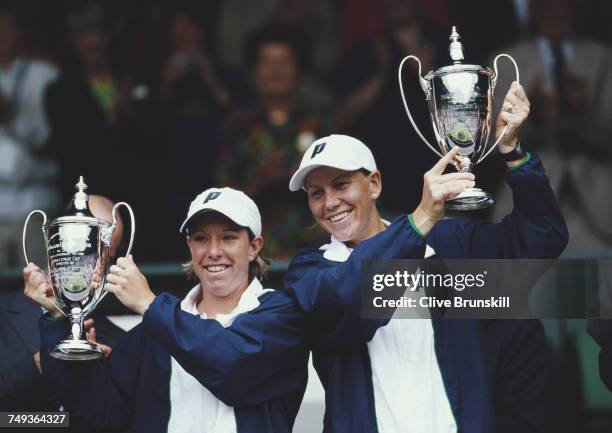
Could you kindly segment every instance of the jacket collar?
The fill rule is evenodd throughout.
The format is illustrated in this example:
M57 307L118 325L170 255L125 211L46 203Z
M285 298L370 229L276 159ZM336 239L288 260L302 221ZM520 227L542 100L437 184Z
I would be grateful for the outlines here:
M235 308L230 313L224 314L217 314L216 319L224 326L229 326L238 315L252 310L260 306L259 297L272 289L264 289L258 278L254 278L242 294ZM201 284L197 284L186 296L181 303L181 307L184 311L206 318L206 314L200 314L197 310L197 304L202 298L202 288Z

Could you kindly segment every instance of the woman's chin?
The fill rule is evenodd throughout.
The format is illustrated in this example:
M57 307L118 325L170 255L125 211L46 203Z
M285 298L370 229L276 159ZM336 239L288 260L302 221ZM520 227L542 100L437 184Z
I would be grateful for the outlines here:
M341 230L337 230L333 233L332 233L334 237L338 240L342 242L350 242L353 238L354 237L352 228L351 227L347 227L347 228Z
M211 284L207 286L205 284L205 289L208 293L216 298L224 298L229 296L236 290L227 289L227 285L219 284L220 285L215 284Z

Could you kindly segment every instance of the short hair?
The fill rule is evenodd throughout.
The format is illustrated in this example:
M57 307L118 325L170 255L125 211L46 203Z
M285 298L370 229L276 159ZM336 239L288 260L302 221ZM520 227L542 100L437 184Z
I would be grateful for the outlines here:
M278 43L287 45L292 49L297 66L302 70L307 68L309 63L310 49L306 36L301 32L292 27L281 24L270 24L257 29L250 34L245 45L245 56L248 68L254 68L259 60L259 50L264 45L274 43Z

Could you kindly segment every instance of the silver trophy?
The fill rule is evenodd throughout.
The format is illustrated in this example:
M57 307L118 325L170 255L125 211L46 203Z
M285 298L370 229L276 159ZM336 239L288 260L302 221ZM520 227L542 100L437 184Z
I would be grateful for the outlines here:
M459 35L453 25L450 40L450 54L453 64L429 72L424 78L421 74L421 63L417 56L411 55L404 58L400 64L398 74L400 89L405 109L412 125L423 142L441 157L446 154L455 146L459 147L457 160L453 160L453 164L459 172L470 172L473 166L484 160L498 144L506 132L506 126L493 145L487 146L491 129L493 97L498 75L497 63L500 57L506 57L513 63L516 73L516 81L519 82L519 72L516 62L508 54L500 54L494 58L494 70L478 65L461 64L464 58L462 45L459 41ZM411 58L418 63L418 77L427 101L438 149L431 145L422 134L414 121L406 100L402 83L402 69L405 62ZM473 210L485 208L496 202L490 193L478 188L469 188L446 202L446 208L453 210Z
M122 202L115 204L112 210L113 219L112 223L96 218L91 214L88 204L87 186L80 176L69 215L60 217L48 222L46 214L40 210L33 210L26 218L23 231L23 251L27 266L29 262L26 249L26 231L30 219L36 212L43 216L42 229L46 245L48 270L54 295L54 304L71 322L71 335L50 350L50 355L55 358L74 361L95 359L102 356L102 351L97 345L84 339L83 321L96 307L108 292L103 290L109 265L112 236L117 224L116 211L121 206L125 206L130 214L131 222L131 234L126 256L130 254L133 242L135 225L132 209L127 203Z

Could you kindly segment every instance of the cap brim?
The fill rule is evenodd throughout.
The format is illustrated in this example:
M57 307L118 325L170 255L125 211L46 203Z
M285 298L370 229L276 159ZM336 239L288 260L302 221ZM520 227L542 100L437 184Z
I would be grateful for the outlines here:
M212 207L208 207L200 210L195 213L186 219L182 224L180 228L180 233L184 233L190 222L196 217L205 213L216 212L222 215L240 227L249 228L248 225L245 225L237 221L229 216L221 210Z
M315 169L327 165L323 164L318 165L310 165L299 169L295 172L290 181L289 186L290 191L294 192L300 190L304 185L305 179L310 172Z
M361 165L357 165L349 164L343 166L342 164L337 164L333 165L329 164L313 164L301 168L296 171L292 177L290 181L289 186L290 191L298 191L304 186L305 180L309 173L314 170L320 167L329 167L347 171L354 171L363 168Z

